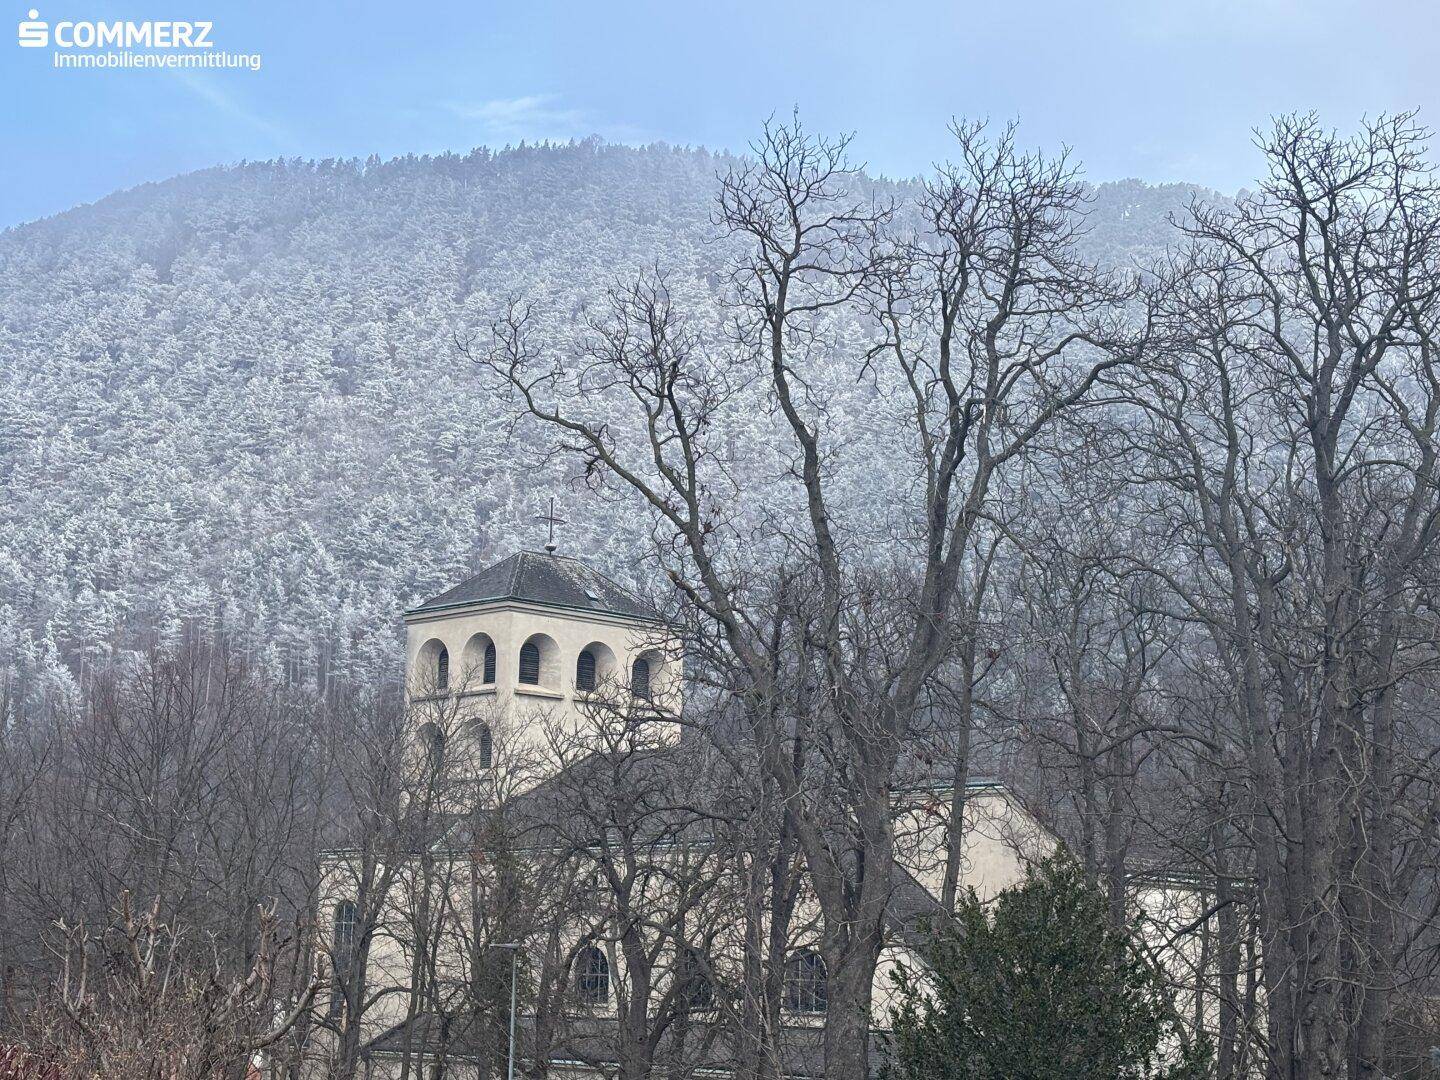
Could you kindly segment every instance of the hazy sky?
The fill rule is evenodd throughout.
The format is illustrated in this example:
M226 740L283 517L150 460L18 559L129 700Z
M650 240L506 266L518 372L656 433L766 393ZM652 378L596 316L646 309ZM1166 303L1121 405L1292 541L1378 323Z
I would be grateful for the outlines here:
M1256 172L1250 130L1277 112L1315 108L1327 122L1346 128L1366 113L1416 107L1440 124L1440 5L1434 0L1075 0L882 2L545 0L458 0L452 3L234 3L217 0L23 0L9 9L17 22L33 4L43 20L202 19L213 21L216 47L263 56L259 73L56 70L49 49L21 49L7 28L0 48L0 226L44 216L122 188L218 163L283 156L336 157L467 150L477 145L598 135L613 140L741 148L767 114L797 106L815 129L857 132L856 153L880 173L912 176L946 153L950 116L1018 117L1025 142L1050 148L1069 143L1093 179L1190 180L1233 192Z

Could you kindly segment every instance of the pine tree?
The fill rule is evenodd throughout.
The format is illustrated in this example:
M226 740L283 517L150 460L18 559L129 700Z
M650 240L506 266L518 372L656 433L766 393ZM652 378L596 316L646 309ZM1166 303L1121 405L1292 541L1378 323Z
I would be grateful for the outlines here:
M886 1075L892 1080L1188 1080L1208 1075L1209 1050L1188 1040L1174 1018L1164 980L1137 948L1136 925L1117 929L1108 924L1106 898L1063 851L1033 868L1024 883L1001 893L991 906L983 904L972 890L959 901L953 923L932 929L924 972L902 972L897 978L900 1004L892 1011L893 1035Z

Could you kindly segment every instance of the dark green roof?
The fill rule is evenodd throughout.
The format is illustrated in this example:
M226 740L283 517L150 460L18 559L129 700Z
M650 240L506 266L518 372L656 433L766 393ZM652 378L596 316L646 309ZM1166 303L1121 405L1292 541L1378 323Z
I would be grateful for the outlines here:
M578 560L546 552L523 551L515 554L485 569L475 576L428 600L412 611L418 613L492 601L514 601L656 621L658 616L650 606L602 574Z

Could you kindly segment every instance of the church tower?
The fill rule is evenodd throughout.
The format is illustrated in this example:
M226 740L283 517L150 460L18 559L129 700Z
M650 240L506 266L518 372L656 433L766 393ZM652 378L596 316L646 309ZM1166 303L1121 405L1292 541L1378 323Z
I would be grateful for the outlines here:
M466 773L512 766L537 781L601 725L630 724L645 741L672 741L682 695L681 663L672 631L648 605L581 561L549 552L521 551L405 613L407 688L421 745L428 752L463 753Z

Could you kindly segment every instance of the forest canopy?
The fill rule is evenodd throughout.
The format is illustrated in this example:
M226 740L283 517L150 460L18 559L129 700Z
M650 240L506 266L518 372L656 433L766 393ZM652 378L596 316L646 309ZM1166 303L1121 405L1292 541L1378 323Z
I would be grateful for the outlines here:
M507 414L455 350L455 334L484 323L503 300L522 295L573 317L617 281L646 266L664 266L672 289L701 307L717 298L734 245L719 240L711 218L718 176L733 159L702 150L590 142L370 161L277 161L218 168L146 185L0 235L0 532L0 650L11 703L34 705L127 648L176 638L188 625L220 630L291 680L322 683L336 674L397 670L400 611L515 550L543 542L534 519L557 494L563 509L562 546L645 592L651 586L633 560L645 543L639 522L573 486L561 461L534 467L516 449ZM1182 211L1198 189L1127 181L1095 186L1081 248L1097 261L1122 266L1157 254L1174 235L1167 216ZM877 197L912 198L915 186L874 180ZM839 400L831 417L841 427L865 403ZM771 465L759 461L755 481L766 482Z

